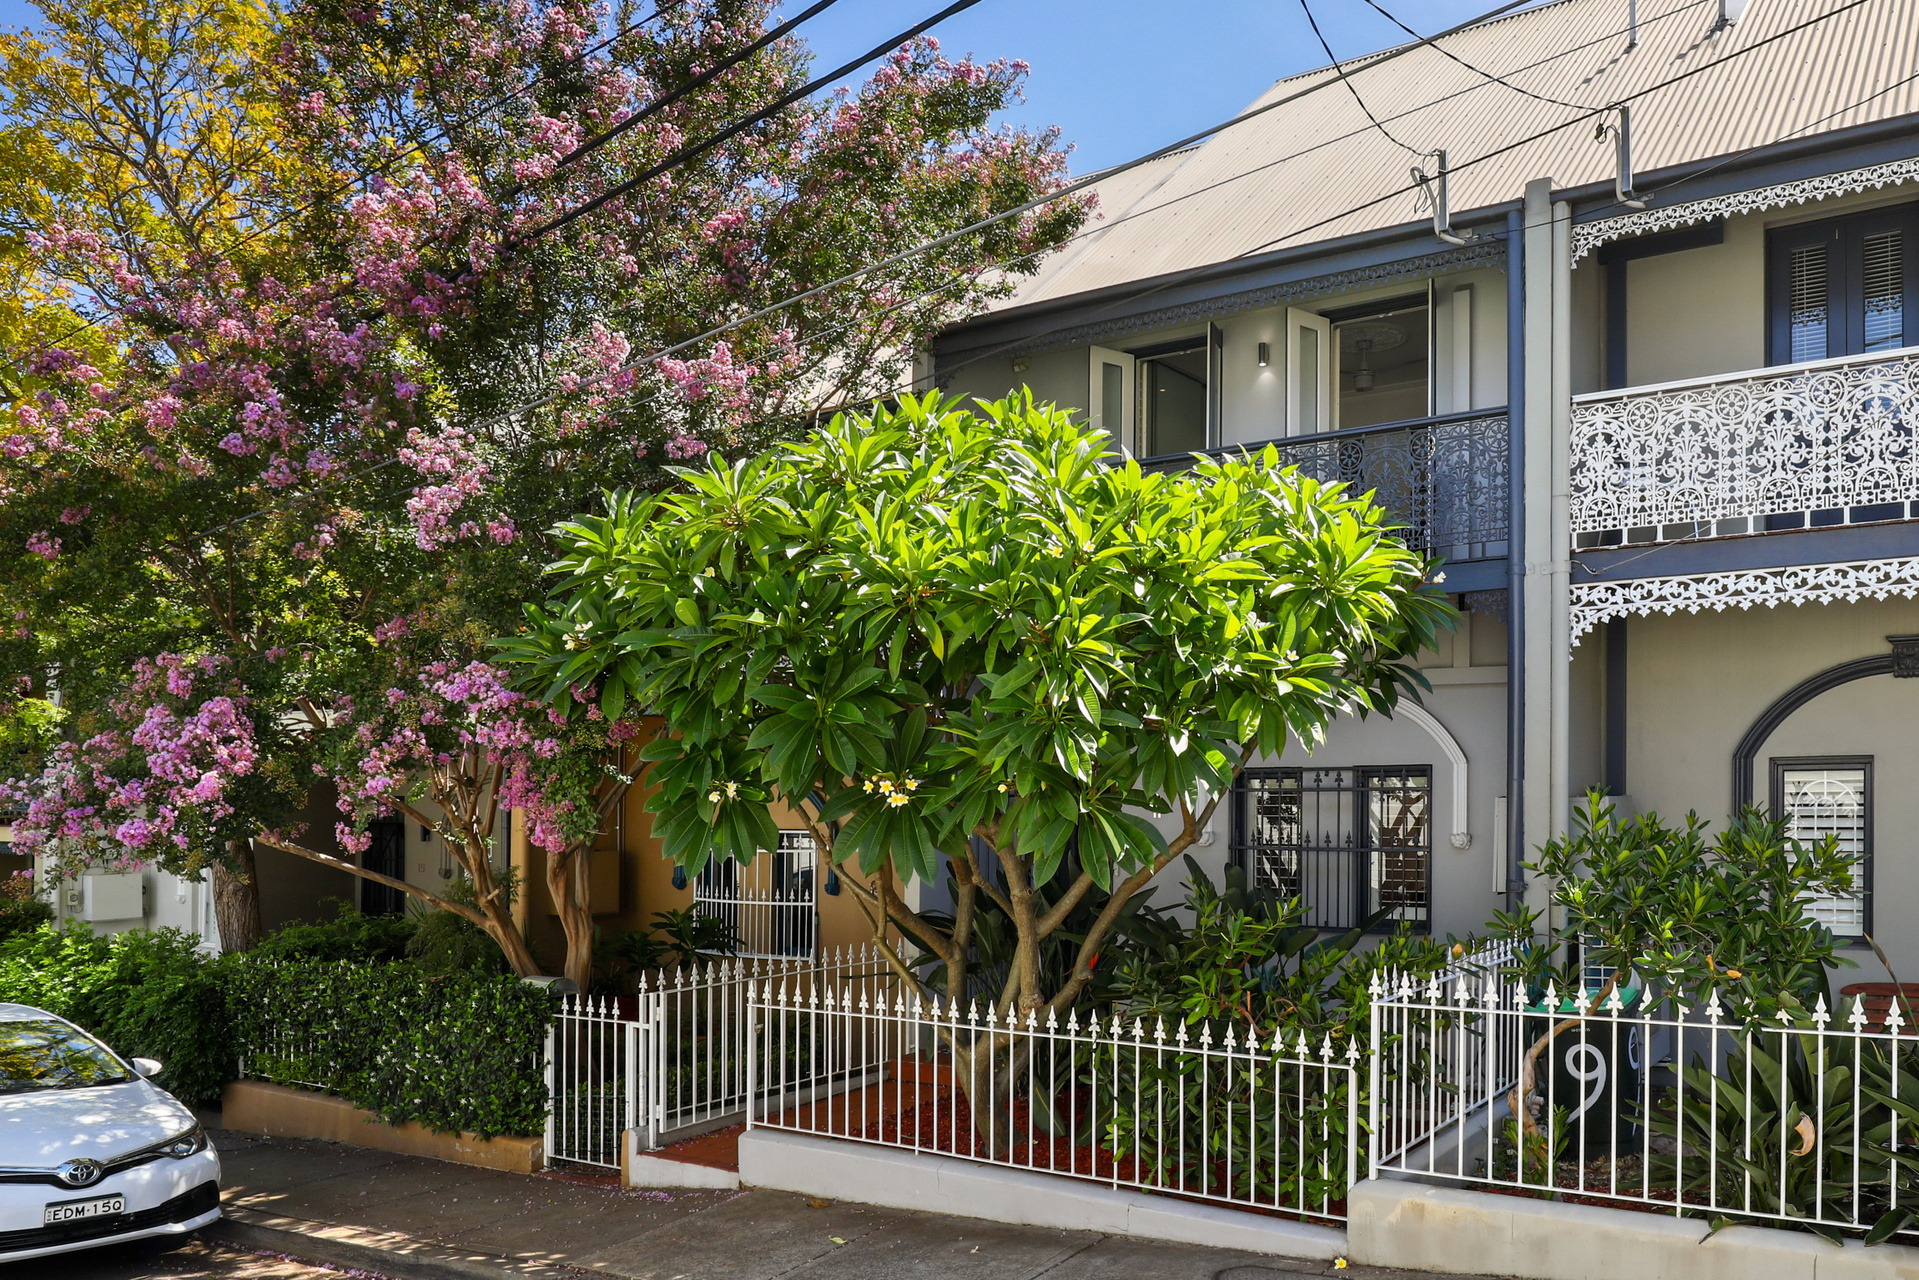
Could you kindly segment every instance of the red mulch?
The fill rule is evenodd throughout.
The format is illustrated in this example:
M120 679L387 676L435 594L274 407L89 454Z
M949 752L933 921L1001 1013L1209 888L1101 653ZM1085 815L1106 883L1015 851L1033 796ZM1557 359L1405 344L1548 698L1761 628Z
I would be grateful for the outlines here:
M655 1158L736 1172L739 1167L738 1145L745 1125L735 1125L646 1153Z
M990 1154L985 1137L975 1133L970 1105L964 1094L951 1088L917 1088L902 1089L904 1108L866 1125L855 1137L935 1152L985 1158ZM1102 1148L1072 1145L1069 1135L1050 1135L1033 1124L1030 1103L1021 1099L992 1119L994 1135L1010 1135L1014 1140L995 1162L1021 1167L1109 1180L1143 1181L1149 1171L1133 1156L1117 1157ZM1085 1134L1085 1122L1082 1118L1077 1129L1067 1120L1068 1133Z

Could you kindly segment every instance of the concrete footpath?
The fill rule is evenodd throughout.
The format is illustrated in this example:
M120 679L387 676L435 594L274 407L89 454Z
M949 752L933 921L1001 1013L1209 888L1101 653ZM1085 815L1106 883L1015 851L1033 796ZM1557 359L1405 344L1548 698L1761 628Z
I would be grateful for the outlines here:
M401 1280L490 1280L605 1276L633 1280L1125 1280L1269 1280L1330 1274L1414 1280L1418 1274L1145 1241L1096 1233L1002 1226L971 1219L845 1204L765 1190L713 1191L620 1190L611 1178L500 1173L321 1141L269 1139L216 1130L226 1174L226 1219L208 1233L228 1244Z

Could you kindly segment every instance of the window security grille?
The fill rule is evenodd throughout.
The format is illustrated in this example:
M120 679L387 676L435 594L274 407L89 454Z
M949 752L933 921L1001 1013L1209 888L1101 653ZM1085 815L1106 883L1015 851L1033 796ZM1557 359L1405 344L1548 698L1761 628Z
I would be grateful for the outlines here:
M1425 766L1280 768L1248 770L1235 787L1234 853L1254 884L1303 901L1306 924L1329 929L1353 928L1378 911L1387 910L1389 923L1407 922L1423 929L1428 921L1431 855L1431 776Z
M730 859L715 859L701 872L694 889L694 909L699 915L727 922L737 942L737 955L758 958L812 957L818 946L816 843L810 831L786 830L779 832L779 849L760 853L751 863L744 866Z

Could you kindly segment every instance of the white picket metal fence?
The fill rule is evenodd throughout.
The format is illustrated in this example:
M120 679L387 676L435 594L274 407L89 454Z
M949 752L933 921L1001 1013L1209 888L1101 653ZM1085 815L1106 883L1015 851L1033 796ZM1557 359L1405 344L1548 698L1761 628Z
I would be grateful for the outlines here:
M1243 1028L1192 1028L1100 1017L1001 1018L990 1007L931 1001L900 991L878 998L847 987L801 988L778 981L756 984L748 1006L755 1028L749 1125L919 1151L1320 1220L1343 1220L1344 1196L1358 1170L1358 1049L1295 1039L1248 1038Z
M1371 986L1372 1010L1368 1054L1368 1135L1375 1162L1407 1157L1437 1141L1442 1143L1476 1121L1489 1098L1510 1087L1511 1081L1498 1074L1499 1064L1513 1058L1494 1049L1483 1036L1456 1026L1449 1035L1410 1022L1389 998L1417 982L1433 991L1452 992L1463 982L1473 992L1508 981L1504 975L1520 958L1520 946L1511 940L1485 942L1452 960L1437 973L1416 979L1397 974L1376 974ZM1382 1066L1381 1048L1390 1050L1391 1067Z
M605 1168L618 1168L622 1133L634 1130L640 1150L651 1150L743 1118L749 1086L746 995L751 983L780 979L803 991L825 986L874 992L890 988L892 979L875 948L846 948L798 962L758 958L710 958L684 968L643 974L635 997L564 997L547 1036L547 1076L550 1104L546 1141L549 1158Z
M1760 1017L1722 1003L1716 990L1691 1007L1680 993L1624 984L1615 992L1534 993L1491 972L1446 983L1403 979L1386 982L1373 1000L1368 1171L1514 1188L1690 1216L1765 1221L1854 1232L1904 1233L1919 1222L1919 1029L1896 1006L1879 1023L1857 998L1836 1019L1821 1000L1803 1017ZM1534 1121L1523 1133L1512 1111L1525 1057L1543 1038L1527 1111Z
M616 1169L623 1135L632 1130L642 1150L731 1123L930 1153L1320 1221L1343 1221L1347 1189L1361 1176L1411 1176L1667 1213L1829 1229L1876 1238L1919 1236L1919 1022L1908 1007L1875 1012L1856 999L1834 1017L1822 1002L1802 1017L1759 1017L1708 992L1690 1006L1682 993L1625 982L1615 992L1532 990L1516 977L1519 951L1504 943L1463 954L1436 975L1382 974L1373 984L1365 1045L1224 1026L1170 1026L1104 1015L1009 1019L978 1003L940 1000L897 981L875 950L843 951L803 965L732 959L648 977L636 998L566 1000L555 1019L548 1046L548 1154L559 1160ZM1514 1116L1527 1055L1540 1047L1524 1126Z

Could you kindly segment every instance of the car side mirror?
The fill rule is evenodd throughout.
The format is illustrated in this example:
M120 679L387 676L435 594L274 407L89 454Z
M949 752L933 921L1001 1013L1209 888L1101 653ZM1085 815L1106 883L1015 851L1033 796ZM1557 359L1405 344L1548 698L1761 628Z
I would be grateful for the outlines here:
M136 1075L142 1078L151 1078L157 1076L161 1071L164 1065L159 1061L154 1059L142 1057L135 1057L129 1061Z

